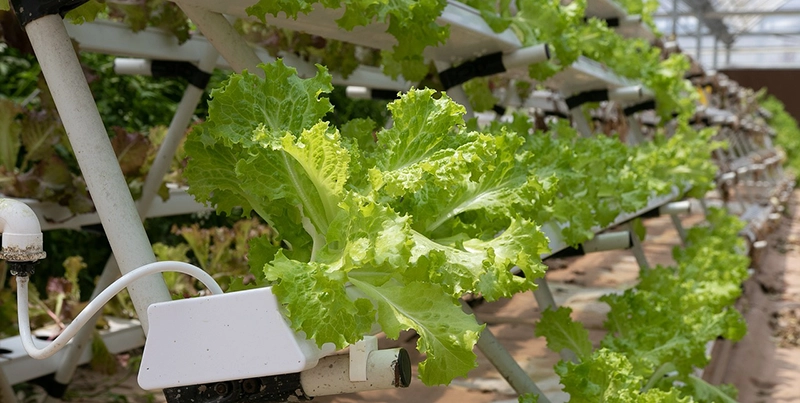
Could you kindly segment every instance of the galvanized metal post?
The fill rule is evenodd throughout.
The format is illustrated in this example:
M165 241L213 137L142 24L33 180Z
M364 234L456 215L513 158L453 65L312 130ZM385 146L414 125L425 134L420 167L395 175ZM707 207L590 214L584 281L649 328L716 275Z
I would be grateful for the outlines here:
M726 50L725 67L730 67L731 63L731 49L732 45L730 43L726 43Z
M701 58L702 36L702 25L703 27L701 15L699 12L696 16L697 23L696 30L696 55L695 59L697 63L701 63L700 56Z
M713 69L717 71L718 65L718 47L719 41L717 37L715 35L714 39L713 48Z
M673 0L672 5L672 26L671 31L673 38L673 40L677 40L677 25L679 16L678 13L678 0Z
M519 394L532 393L538 395L538 402L551 403L548 399L535 383L494 336L487 326L481 333L478 341L477 346L514 390ZM462 301L462 309L469 314L475 314L472 310L466 303Z
M637 263L642 271L649 270L650 267L643 250L642 244L635 231L632 222L629 222L627 225L629 232L630 230L633 245L631 249L637 262Z

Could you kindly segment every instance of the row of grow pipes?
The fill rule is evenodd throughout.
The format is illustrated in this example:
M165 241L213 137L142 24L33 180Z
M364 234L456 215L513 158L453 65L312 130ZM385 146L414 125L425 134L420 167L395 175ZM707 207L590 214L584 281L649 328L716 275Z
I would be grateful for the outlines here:
M96 290L101 290L116 277L116 264L123 274L155 260L150 244L140 223L153 199L156 191L203 91L196 87L189 85L170 125L167 139L160 150L148 177L137 209L131 197L113 152L107 139L107 135L62 21L58 15L50 15L31 22L25 27L52 93L87 184L91 190L99 216L108 236L114 255L108 261ZM263 76L263 71L255 67L262 61L241 38L224 16L191 5L181 4L182 8L235 71L247 70ZM478 346L519 393L535 393L541 396L539 401L549 401L487 329L481 336ZM136 282L129 290L137 312L143 313L150 304L171 299L161 276L150 276ZM57 382L68 383L74 372L77 360L88 342L93 327L87 325L77 336L56 376ZM541 308L555 305L544 280L540 278L536 298ZM212 70L218 57L217 51L210 47L201 58L199 68L207 72ZM620 99L635 99L643 93L641 88L635 90L618 90ZM468 106L467 99L459 87L448 92L455 101ZM509 57L509 68L530 63L530 59ZM646 261L639 245L634 245L634 251L641 266L646 267ZM580 114L578 124L584 134L589 135L588 125ZM148 324L146 315L140 314L143 330L147 332ZM440 70L447 66L439 63ZM568 351L564 358L571 358Z

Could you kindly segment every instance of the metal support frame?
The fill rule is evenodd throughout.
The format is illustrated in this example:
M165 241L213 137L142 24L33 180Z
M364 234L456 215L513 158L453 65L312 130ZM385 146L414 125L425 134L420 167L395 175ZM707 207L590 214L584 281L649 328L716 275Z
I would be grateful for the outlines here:
M633 244L631 248L638 265L642 271L651 269L644 253L641 241L636 234L632 222L628 222L626 225L628 229L632 234L631 238Z
M576 129L583 137L588 137L592 135L592 131L590 126L583 112L583 110L579 105L578 107L570 109L569 112L571 118L576 127Z
M686 246L687 244L687 234L685 229L682 224L680 217L676 214L669 214L672 222L675 227L683 245Z
M538 395L538 402L543 403L550 403L550 401L541 390L493 335L486 326L481 333L477 343L477 347L489 360L502 376L516 392L520 394L531 393ZM462 301L462 309L469 314L475 314L472 310L466 303Z
M628 132L627 141L628 145L634 146L640 144L644 141L644 135L642 131L641 126L637 118L634 115L626 117L628 128Z
M702 17L698 14L696 17L697 21L696 34L695 32L696 40L696 46L695 61L700 62L701 53L702 47Z
M17 401L13 389L10 384L4 372L0 368L0 403L14 403Z
M718 38L714 37L713 48L713 61L712 68L715 70L719 69L718 68L718 48L719 42Z
M674 41L677 37L677 33L678 13L678 0L673 0L672 3L672 16L671 14L672 24L671 31Z
M731 62L731 53L732 45L730 44L726 44L725 49L725 67L726 67L730 66Z

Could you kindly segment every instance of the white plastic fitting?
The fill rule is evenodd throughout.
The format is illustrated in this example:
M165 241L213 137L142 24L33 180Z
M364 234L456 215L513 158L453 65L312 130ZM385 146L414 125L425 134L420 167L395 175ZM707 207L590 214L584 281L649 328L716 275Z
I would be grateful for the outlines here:
M371 89L361 86L346 86L346 97L353 99L371 99Z
M114 72L119 75L135 75L152 76L152 64L150 60L129 58L116 58L114 61Z
M632 246L631 233L628 231L619 231L617 232L609 232L595 235L595 237L590 240L583 243L582 246L585 253L613 250L627 249Z
M503 54L502 59L503 66L508 70L516 68L524 67L549 60L551 56L548 44L541 44L520 49L510 53Z
M677 42L675 41L671 41L669 42L665 42L663 46L664 50L667 52L672 52L679 51L680 49Z
M685 200L683 201L673 202L659 207L659 213L662 214L674 215L675 214L689 214L691 211L691 203Z
M640 15L629 15L622 19L619 21L620 27L632 26L635 26L641 24L643 20L642 16Z
M720 180L723 182L732 182L736 177L736 173L732 172L728 172L720 176Z
M623 87L611 89L608 90L608 98L610 101L623 102L633 102L645 100L648 96L652 98L652 93L639 84L635 86Z
M43 249L43 237L39 221L33 210L24 203L13 199L3 198L0 202L0 233L2 233L2 251L0 251L0 259L15 262L33 262L45 258L46 254Z

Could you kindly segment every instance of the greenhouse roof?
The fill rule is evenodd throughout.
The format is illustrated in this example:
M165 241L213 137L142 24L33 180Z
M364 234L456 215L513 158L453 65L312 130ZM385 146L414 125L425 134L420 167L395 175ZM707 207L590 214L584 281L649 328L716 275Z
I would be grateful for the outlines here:
M696 58L709 69L736 68L800 68L800 0L764 0L760 1L738 0L660 0L659 8L655 15L656 26L668 38L675 34L679 45L685 52Z

